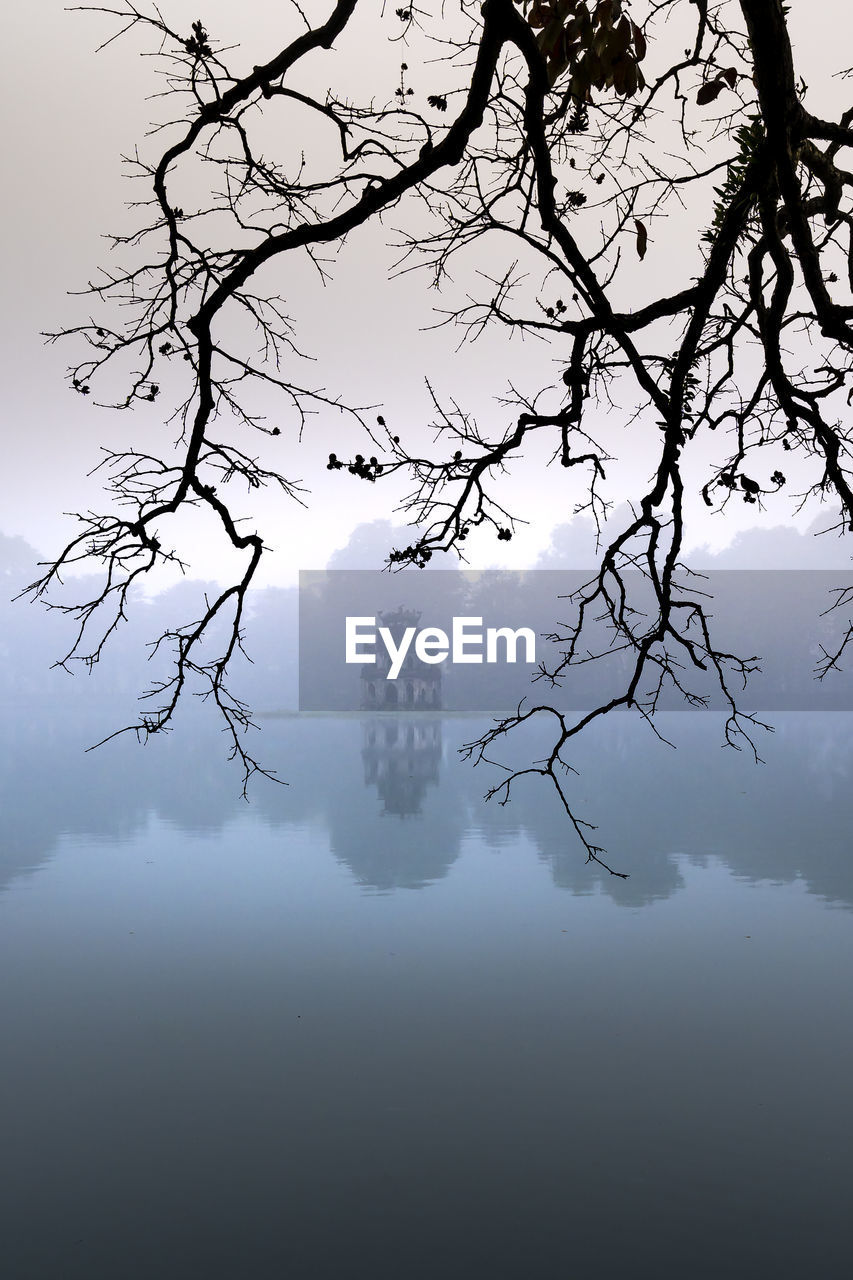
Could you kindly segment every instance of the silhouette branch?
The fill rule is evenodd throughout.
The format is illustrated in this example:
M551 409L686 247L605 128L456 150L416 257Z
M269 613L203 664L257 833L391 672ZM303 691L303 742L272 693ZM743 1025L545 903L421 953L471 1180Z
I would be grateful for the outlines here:
M160 154L128 161L148 191L137 229L112 241L122 265L98 276L86 291L97 318L50 337L75 340L80 354L68 373L72 391L122 411L175 398L167 420L179 429L174 454L134 448L104 453L111 512L81 516L78 531L29 592L74 615L80 630L63 663L94 664L127 611L133 587L159 565L184 563L164 532L183 509L203 509L244 568L196 620L160 638L174 648L173 678L149 692L152 708L127 728L144 736L167 729L192 679L219 708L247 781L261 766L244 750L250 710L226 691L228 665L242 643L245 603L265 550L261 534L242 532L227 485L274 489L293 502L306 494L269 450L296 445L309 418L346 417L363 434L365 453L329 456L329 468L373 484L406 477L404 510L419 534L391 555L392 566L424 565L439 551L463 556L469 537L511 539L524 514L510 511L500 483L508 462L523 462L533 438L544 439L564 473L568 508L591 513L599 533L597 569L576 599L577 622L561 636L562 659L538 678L555 689L571 667L593 659L602 622L626 664L622 691L574 721L544 702L503 720L466 750L475 759L532 717L555 725L554 744L543 762L511 774L489 793L505 803L514 780L529 773L549 778L589 859L607 866L570 797L571 766L561 754L592 721L627 707L654 728L662 691L675 688L691 707L705 705L711 680L728 708L723 740L758 757L754 731L767 727L739 704L758 661L717 647L704 593L682 561L691 500L722 514L735 499L764 507L784 491L792 467L805 503L836 502L840 531L853 530L853 482L847 421L853 371L853 175L853 107L828 120L806 110L782 0L633 0L461 0L452 17L431 4L377 15L363 0L338 0L315 26L296 4L288 10L296 33L263 63L239 72L200 20L184 33L131 3L85 7L116 25L111 41L136 31L156 45L174 115L153 132ZM525 366L498 398L499 425L481 429L457 388L448 393L430 376L435 448L411 450L391 425L295 374L304 362L290 305L263 285L271 265L307 255L323 281L344 238L390 217L398 224L399 272L424 271L445 304L434 321L473 342L492 329L550 344L560 369L545 385L523 385ZM393 94L356 103L323 84L318 53L341 47L355 28L379 59L404 57ZM630 518L611 528L610 464L625 448L638 462ZM66 569L95 563L103 588L84 603L56 604L49 597ZM281 398L288 432L253 413L246 392L257 385ZM663 249L673 226L686 228L683 260L671 263ZM210 659L204 649L223 620L229 637ZM453 276L467 273L474 292L453 296ZM824 668L836 669L850 635ZM427 66L436 92L421 89Z

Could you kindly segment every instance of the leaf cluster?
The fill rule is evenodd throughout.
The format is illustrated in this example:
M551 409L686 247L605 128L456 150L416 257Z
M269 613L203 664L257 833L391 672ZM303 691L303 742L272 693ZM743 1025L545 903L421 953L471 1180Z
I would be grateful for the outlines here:
M522 3L528 23L539 32L537 42L546 62L549 85L552 89L563 73L570 72L569 93L576 102L591 102L593 89L611 90L621 97L630 97L646 86L640 65L646 55L646 42L642 31L624 12L621 0L602 0L590 5L586 0L515 0Z

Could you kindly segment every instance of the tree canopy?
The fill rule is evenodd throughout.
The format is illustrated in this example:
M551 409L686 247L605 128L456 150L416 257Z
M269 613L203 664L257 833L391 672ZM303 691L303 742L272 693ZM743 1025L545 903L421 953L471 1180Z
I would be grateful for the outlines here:
M691 671L712 672L727 702L726 741L753 749L757 720L739 708L736 693L753 660L718 649L702 591L681 561L691 500L720 511L736 501L761 505L795 489L794 504L833 502L839 532L853 530L848 404L853 391L853 173L844 167L853 141L853 106L836 116L812 109L792 51L788 7L776 0L492 0L393 7L368 0L281 7L282 43L259 65L243 66L239 49L223 49L201 19L182 31L159 11L122 3L85 7L112 24L108 40L140 34L159 62L162 115L132 160L146 195L137 201L138 226L114 240L118 263L88 285L90 318L60 335L76 342L69 378L73 392L119 409L162 402L179 435L173 452L121 448L105 454L109 510L81 515L78 531L30 591L76 617L76 642L63 661L94 664L127 610L133 586L158 565L183 562L169 525L184 508L204 508L243 567L196 618L159 638L174 651L171 676L153 690L133 730L144 736L167 729L190 682L199 679L224 718L246 780L261 767L245 748L250 709L228 691L226 673L243 636L247 596L264 552L263 536L238 522L230 493L272 487L287 501L308 500L295 479L295 449L306 422L328 434L330 485L407 478L412 541L391 553L392 566L423 566L440 551L462 553L477 537L509 540L526 512L509 510L500 482L504 466L540 437L566 474L567 512L591 514L602 532L596 571L579 594L559 665L540 674L545 691L570 664L587 660L591 621L607 617L613 646L630 654L630 673L620 694L574 720L536 696L469 748L476 758L530 717L551 717L555 730L549 756L524 770L550 778L590 859L603 854L570 798L567 750L587 723L623 706L653 723L660 692L674 685L692 703ZM496 327L548 343L555 376L531 385L525 361L501 371L499 427L482 428L465 407L463 391L438 370L429 376L436 431L433 448L414 447L383 414L349 405L334 391L334 369L323 369L323 391L303 375L298 320L287 297L287 263L310 261L320 290L341 245L374 224L397 245L398 269L423 271L436 289L436 322L468 341ZM622 446L636 462L630 517L604 533L609 469ZM71 604L50 595L67 568L96 564L100 588ZM258 410L260 390L279 397L275 426ZM836 667L841 651L824 653L820 675ZM518 773L510 773L494 791L505 801ZM362 434L357 453L341 418ZM835 13L840 49L848 16ZM665 252L676 233L687 253ZM227 639L209 642L224 620Z

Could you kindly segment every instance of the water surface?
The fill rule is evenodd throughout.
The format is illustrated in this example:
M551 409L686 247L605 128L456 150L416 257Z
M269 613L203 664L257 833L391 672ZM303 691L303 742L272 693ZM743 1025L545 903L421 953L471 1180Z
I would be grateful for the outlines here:
M2 780L6 835L0 870L2 1215L4 1271L15 1280L274 1277L455 1277L847 1275L851 1252L853 1009L853 862L851 855L853 724L847 716L781 716L761 770L719 748L719 725L709 716L672 716L679 753L657 746L625 717L601 731L579 759L578 796L627 882L588 866L543 786L523 787L506 809L481 805L487 778L456 761L455 747L482 726L451 719L283 719L264 722L265 752L291 786L258 786L248 807L220 758L221 740L200 723L144 750L126 742L83 756L97 725L44 714L6 716Z

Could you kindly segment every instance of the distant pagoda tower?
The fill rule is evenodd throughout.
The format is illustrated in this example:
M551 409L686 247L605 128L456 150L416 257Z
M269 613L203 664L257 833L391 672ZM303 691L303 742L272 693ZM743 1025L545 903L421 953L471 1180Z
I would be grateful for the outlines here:
M414 652L414 643L410 646L396 680L387 678L392 661L385 645L377 642L375 663L363 665L361 669L361 710L386 711L436 710L441 708L441 664L424 663ZM401 606L394 611L378 615L378 625L388 628L398 647L408 626L418 629L421 613Z

